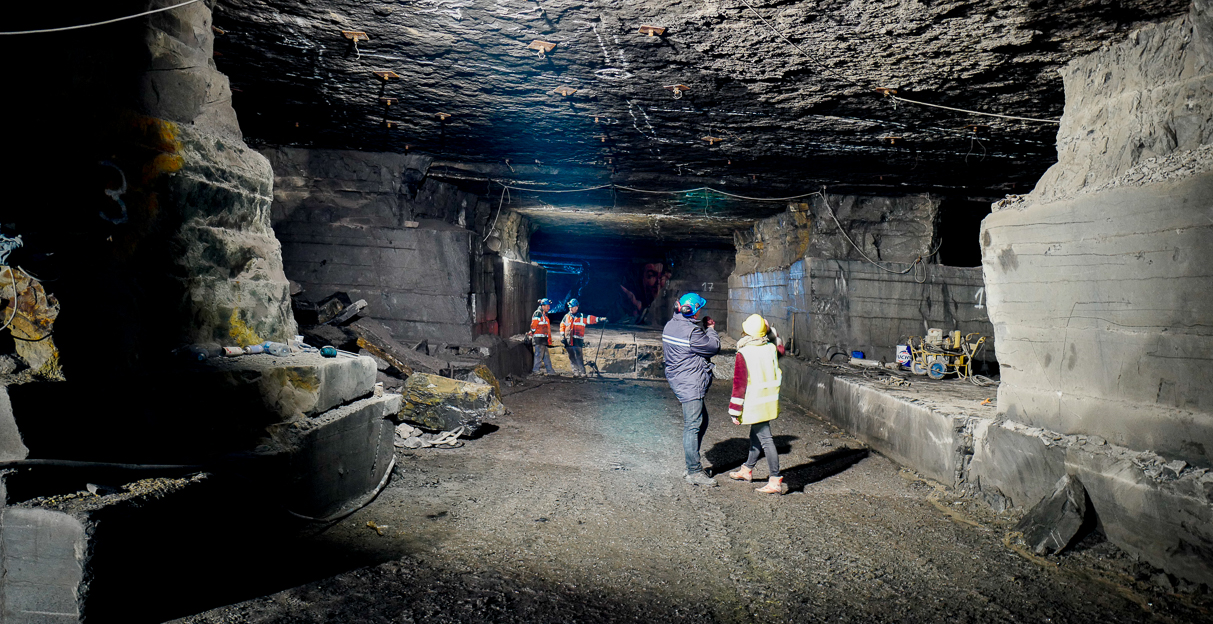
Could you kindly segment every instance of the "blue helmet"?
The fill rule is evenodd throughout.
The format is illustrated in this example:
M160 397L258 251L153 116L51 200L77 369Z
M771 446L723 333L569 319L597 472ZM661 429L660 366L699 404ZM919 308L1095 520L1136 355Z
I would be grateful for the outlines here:
M580 304L578 299L574 298L568 301L567 304L569 308L575 307L579 307Z
M703 306L707 304L706 300L696 293L687 293L679 299L678 311L685 316L694 316Z
M550 299L546 298L542 298L538 300L538 302L540 306L547 305L552 307L553 303Z

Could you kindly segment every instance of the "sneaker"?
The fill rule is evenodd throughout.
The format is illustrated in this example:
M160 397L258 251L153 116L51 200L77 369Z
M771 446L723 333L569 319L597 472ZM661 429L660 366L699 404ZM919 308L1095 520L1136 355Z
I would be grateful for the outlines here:
M702 471L697 471L699 472L687 473L684 478L686 482L692 485L712 487L717 486L717 482Z

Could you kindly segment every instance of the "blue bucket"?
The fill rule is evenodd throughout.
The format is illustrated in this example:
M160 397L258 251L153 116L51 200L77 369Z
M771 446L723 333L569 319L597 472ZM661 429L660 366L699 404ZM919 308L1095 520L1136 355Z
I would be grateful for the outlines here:
M864 352L860 351L851 351L851 356L856 359L864 359Z

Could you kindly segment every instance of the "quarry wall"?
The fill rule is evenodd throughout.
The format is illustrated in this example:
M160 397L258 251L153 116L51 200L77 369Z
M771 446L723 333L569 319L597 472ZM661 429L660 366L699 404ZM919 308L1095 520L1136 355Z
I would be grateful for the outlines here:
M893 361L897 344L905 344L909 336L923 336L929 327L992 335L992 328L986 316L981 270L914 262L935 249L935 225L941 200L930 196L879 197L815 195L809 203L790 205L786 212L760 221L750 230L737 233L736 267L729 279L729 325L737 335L742 321L753 312L764 315L803 357L820 358L862 350L868 358ZM992 344L981 354L982 362L994 363Z
M1001 381L994 413L922 397L799 360L785 359L784 395L858 434L877 450L944 483L972 492L997 507L1035 505L1066 475L1081 481L1103 532L1115 544L1178 577L1213 584L1213 473L1209 472L1213 439L1213 378L1208 367L1211 341L1209 230L1213 224L1213 15L1209 1L1201 0L1183 18L1147 27L1070 64L1064 73L1067 101L1058 137L1059 160L1029 195L1003 199L983 222L981 232L985 307L994 330ZM812 292L790 294L793 274L812 285L812 257L789 269L739 276L735 302L767 300L813 302Z
M993 335L984 307L984 293L980 269L924 265L918 273L894 274L882 270L865 261L805 257L784 268L729 277L729 326L737 329L749 314L763 314L802 357L827 359L837 356L845 360L851 351L863 351L868 358L895 361L897 344L905 344L909 336L923 336L929 327ZM994 360L992 344L980 353L974 369L979 372Z
M496 213L494 204L455 185L425 179L431 158L412 154L271 147L262 149L274 169L273 225L282 244L286 275L304 287L304 297L314 301L340 290L369 303L365 314L383 322L398 340L469 344L480 334L510 335L524 331L537 298L542 296L543 269L529 262L530 222L516 212ZM494 252L486 247L490 228L496 238Z

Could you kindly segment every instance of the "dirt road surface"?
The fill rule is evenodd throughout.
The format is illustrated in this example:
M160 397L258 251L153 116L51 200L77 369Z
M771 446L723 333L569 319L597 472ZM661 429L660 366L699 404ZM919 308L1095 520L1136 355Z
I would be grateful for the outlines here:
M1021 556L1006 539L1012 518L996 516L982 503L958 499L867 449L857 440L791 405L772 426L790 493L781 497L756 493L768 471L760 460L753 485L719 477L719 488L697 488L682 482L681 412L664 381L548 379L509 388L504 401L513 413L496 422L496 429L455 449L402 451L391 483L371 505L291 548L312 567L299 578L328 578L182 619L187 623L354 622L1068 622L1209 621L1210 597L1195 587L1169 594L1149 579L1158 573L1093 536L1069 554L1046 561ZM732 425L727 416L728 388L718 382L708 395L712 418L703 449L707 462L718 474L741 465L748 447L748 427Z

